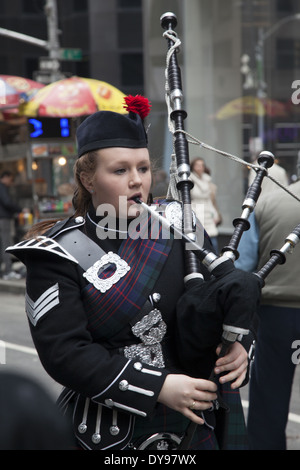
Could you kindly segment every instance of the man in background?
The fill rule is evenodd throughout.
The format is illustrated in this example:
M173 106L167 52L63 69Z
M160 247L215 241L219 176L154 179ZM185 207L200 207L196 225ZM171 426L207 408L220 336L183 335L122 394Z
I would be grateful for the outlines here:
M300 247L296 245L294 253L287 255L286 263L277 267L267 276L262 293L261 305L258 312L259 318L258 335L250 382L248 425L248 431L250 448L254 450L286 450L286 430L295 368L299 361L299 351L293 349L298 343L300 336L300 292L299 288L300 268ZM300 202L281 189L277 188L273 191L268 191L260 197L254 212L250 217L251 228L243 235L239 248L240 257L235 263L236 267L249 271L259 270L270 258L270 250L279 249L284 245L285 238L300 222ZM300 194L300 159L298 165L298 181L289 186L289 190L299 198Z
M12 222L14 215L22 210L18 205L13 202L8 189L13 185L14 179L13 173L9 171L3 171L0 177L0 270L3 264L2 278L5 280L16 279L20 279L21 275L12 270L12 263L11 254L5 253L5 249L12 244Z

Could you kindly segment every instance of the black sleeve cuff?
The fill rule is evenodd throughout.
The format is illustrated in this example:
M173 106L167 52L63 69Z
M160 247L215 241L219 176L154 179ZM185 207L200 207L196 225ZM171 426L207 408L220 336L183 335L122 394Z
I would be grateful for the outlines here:
M160 369L145 365L138 361L128 361L120 373L108 387L92 398L95 402L104 404L110 408L116 408L122 411L143 417L147 417L153 413L161 388L169 371L165 369Z

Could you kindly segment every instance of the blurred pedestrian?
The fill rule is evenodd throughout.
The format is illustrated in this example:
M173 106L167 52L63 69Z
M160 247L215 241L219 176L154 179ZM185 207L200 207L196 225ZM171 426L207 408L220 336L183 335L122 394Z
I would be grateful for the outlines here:
M214 251L218 254L218 226L222 220L220 213L218 209L216 200L217 190L217 186L212 181L212 179L207 170L203 158L198 157L191 162L191 173L190 177L194 184L191 194L192 208L198 218L204 227L211 240Z
M296 246L294 254L288 256L287 262L270 273L266 280L266 284L262 292L261 306L259 310L259 321L258 336L250 383L248 426L249 442L252 450L286 450L286 436L285 432L288 419L289 407L296 363L299 352L293 350L297 344L300 337L300 302L299 283L300 273L299 250ZM239 247L240 257L236 262L236 267L249 271L255 271L259 269L269 260L271 249L279 249L283 246L285 237L300 223L299 202L284 191L278 189L261 196L254 215L250 216L251 228L242 237ZM300 197L300 179L295 183L288 187L296 196Z
M14 372L2 371L0 373L0 450L75 450L75 443L69 425L59 411L51 397L36 381L30 378Z
M9 171L4 171L0 177L0 271L2 263L4 264L2 278L5 280L16 279L20 279L22 276L14 271L13 272L11 254L5 253L5 249L12 244L12 221L14 214L21 212L23 209L13 202L8 189L13 185L14 179L13 173Z

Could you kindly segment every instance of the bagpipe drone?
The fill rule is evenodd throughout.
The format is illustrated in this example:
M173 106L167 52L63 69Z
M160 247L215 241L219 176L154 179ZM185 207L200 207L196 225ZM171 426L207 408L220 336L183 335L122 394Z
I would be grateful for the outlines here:
M174 30L177 25L177 19L174 13L166 12L160 19L168 45L166 72L166 98L169 114L169 125L172 129L176 162L176 189L182 206L182 230L178 229L140 200L135 200L156 217L184 242L189 244L189 249L185 251L185 291L179 300L177 306L177 338L182 363L188 373L218 382L213 372L216 356L216 348L221 342L222 346L220 356L225 355L230 345L249 333L260 301L261 291L267 276L277 265L285 262L285 255L300 241L300 224L286 238L285 243L280 250L272 250L269 261L256 273L249 273L235 268L234 262L238 257L238 246L243 232L250 228L249 217L255 206L260 194L263 180L274 161L274 157L270 152L264 151L259 155L255 178L248 191L242 206L242 215L233 221L234 229L233 234L228 245L224 247L220 256L204 248L198 243L191 205L190 191L193 186L190 176L190 167L187 134L184 129L184 122L188 114L182 107L183 95L181 81L181 74L177 59L180 42ZM192 422L180 445L179 449L187 449L196 426ZM203 264L209 273L207 280L199 273L199 263ZM202 363L207 364L203 368ZM211 360L207 361L208 356Z

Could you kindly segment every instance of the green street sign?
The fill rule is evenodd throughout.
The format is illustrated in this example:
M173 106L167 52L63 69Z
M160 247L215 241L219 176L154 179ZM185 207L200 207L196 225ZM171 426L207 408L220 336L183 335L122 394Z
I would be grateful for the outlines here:
M78 60L82 60L82 50L77 48L63 48L65 49L60 49L60 56L61 60L71 60L75 61Z

